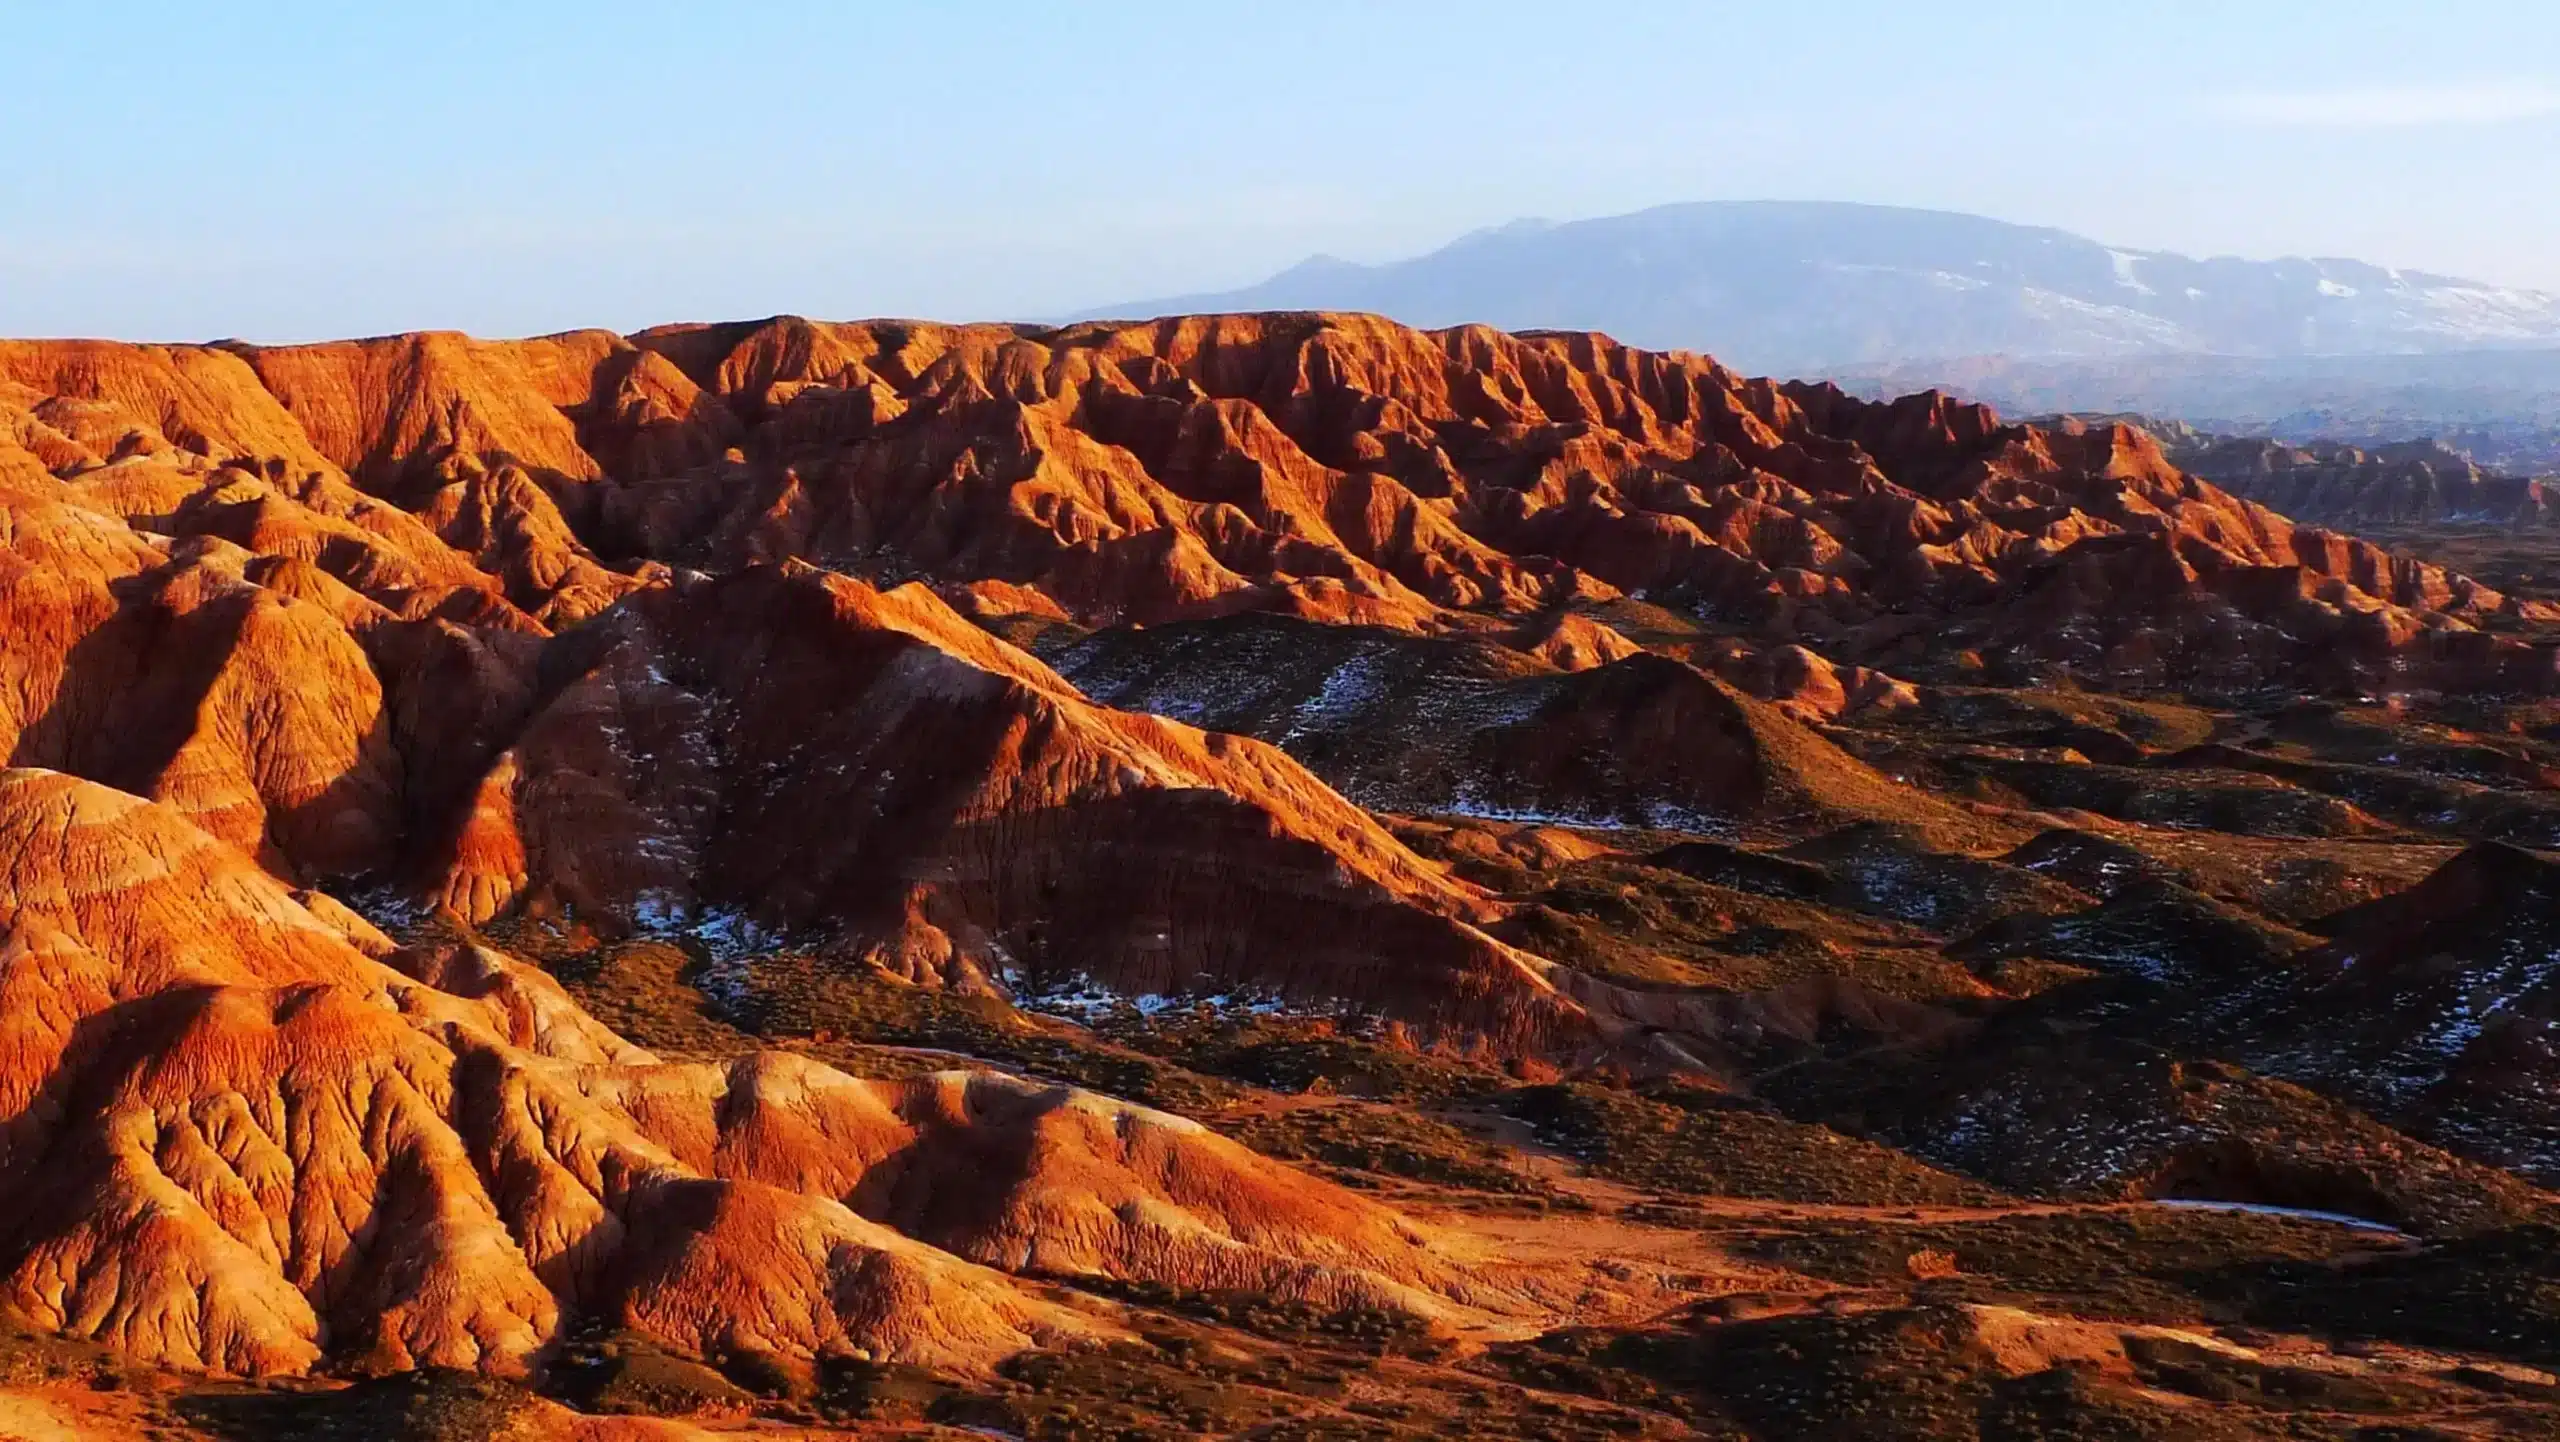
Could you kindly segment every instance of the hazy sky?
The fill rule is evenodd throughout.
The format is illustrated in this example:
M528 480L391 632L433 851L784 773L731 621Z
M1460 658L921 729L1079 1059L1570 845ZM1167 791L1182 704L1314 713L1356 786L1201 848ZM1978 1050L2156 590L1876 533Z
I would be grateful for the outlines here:
M2065 227L2117 244L2203 253L2340 255L2560 290L2560 5L2547 0L1863 3L1266 3L754 3L60 3L14 0L3 13L12 63L0 93L0 335L288 339L450 326L491 334L771 314L1017 317L1251 281L1320 249L1363 261L1396 258L1516 216L1572 219L1700 198L1838 199L1942 207Z

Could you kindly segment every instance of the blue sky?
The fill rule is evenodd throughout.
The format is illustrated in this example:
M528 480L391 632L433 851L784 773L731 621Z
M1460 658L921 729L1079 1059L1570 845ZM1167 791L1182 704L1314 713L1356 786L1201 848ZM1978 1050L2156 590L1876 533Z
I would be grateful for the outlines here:
M1248 282L1316 251L1389 260L1520 215L1574 218L1700 198L1840 199L1942 207L2073 229L2116 244L2204 253L2340 255L2560 290L2560 7L2549 0L2174 4L1602 3L817 3L159 4L22 2L4 12L12 69L0 97L0 334L285 339L447 326L494 334L777 313L1003 318Z

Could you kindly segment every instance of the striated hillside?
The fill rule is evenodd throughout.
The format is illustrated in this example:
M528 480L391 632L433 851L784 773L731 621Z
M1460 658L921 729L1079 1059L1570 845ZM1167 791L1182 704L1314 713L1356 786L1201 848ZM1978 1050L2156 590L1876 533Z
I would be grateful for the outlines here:
M2174 596L2236 613L2262 664L2291 662L2360 621L2440 641L2508 608L2500 595L2247 506L2178 473L2134 431L2038 432L1933 396L1874 406L1825 389L1745 380L1700 357L1632 351L1595 336L1410 331L1364 317L1212 317L1062 330L780 321L492 344L439 335L276 351L25 345L0 354L19 448L93 504L151 529L253 542L302 558L403 615L501 601L552 629L598 612L650 561L717 568L791 557L967 590L982 611L1053 606L1078 619L1151 621L1259 610L1431 631L1637 593L1800 636L1859 660L1907 653L1913 614L1998 633L2037 608L2072 635L2020 634L2037 658L2112 666L2144 680L2211 665L2157 616L2076 616L2069 594L2118 571L2176 577ZM453 598L458 562L496 580L476 603Z
M2550 479L2511 475L2483 468L2466 455L2436 442L2413 442L2366 448L2325 441L2293 446L2269 440L2200 436L2171 450L2178 465L2235 493L2293 516L2342 527L2469 526L2533 530L2560 526L2560 485Z
M1117 1331L963 1258L1170 1282L1248 1284L1282 1297L1412 1299L1432 1311L1471 1287L1421 1232L1372 1204L1283 1169L1177 1118L999 1076L954 1072L869 1084L781 1054L693 1066L666 1064L594 1023L542 973L478 947L402 948L325 899L307 904L171 810L50 771L0 772L0 839L11 859L2 990L11 999L0 1176L14 1199L5 1297L26 1320L108 1342L136 1359L257 1376L331 1361L371 1369L443 1365L521 1376L553 1345L567 1309L607 1315L670 1343L803 1354L852 1346L884 1360L977 1367L1034 1342ZM981 1165L989 1152L1030 1151L1010 1176Z
M1410 330L1370 316L1290 313L1048 328L777 320L490 342L440 333L291 348L0 341L0 1436L856 1436L964 1426L1011 1436L2146 1437L2533 1435L2555 1416L2553 1001L2544 913L2560 831L2560 609L2239 497L2129 425L2025 426L1933 393L1880 404L1582 334Z

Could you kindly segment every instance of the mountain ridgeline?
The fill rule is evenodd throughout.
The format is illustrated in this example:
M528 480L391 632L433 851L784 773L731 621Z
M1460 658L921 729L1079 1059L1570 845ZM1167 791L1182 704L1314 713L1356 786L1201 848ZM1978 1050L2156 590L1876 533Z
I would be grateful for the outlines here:
M1837 203L1720 202L1664 206L1632 214L1564 223L1525 221L1478 232L1421 257L1368 266L1321 256L1243 289L1127 302L1087 313L1114 317L1238 310L1362 310L1421 327L1481 323L1512 329L1600 330L1643 347L1703 349L1756 374L1825 374L1853 366L1977 357L2117 359L2149 356L2300 357L2560 346L2560 296L2339 259L2240 260L2114 247L2065 232L1953 213ZM2106 409L2106 401L2073 401L2046 409Z

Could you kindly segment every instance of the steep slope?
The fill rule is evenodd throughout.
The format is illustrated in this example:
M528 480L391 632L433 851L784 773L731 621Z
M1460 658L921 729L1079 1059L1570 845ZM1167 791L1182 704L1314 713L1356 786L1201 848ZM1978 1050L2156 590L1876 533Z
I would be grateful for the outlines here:
M209 830L269 858L282 871L360 872L388 862L400 840L401 760L385 742L383 686L364 649L329 611L249 581L246 554L235 547L171 544L74 505L65 487L41 477L0 496L11 545L0 559L0 611L11 639L4 662L10 683L0 695L0 737L16 762L74 771L179 806Z
M1431 632L1493 620L1502 630L1633 592L1814 649L1830 661L1899 670L1931 628L1954 627L1955 649L2013 647L2025 662L2171 684L2276 668L2331 684L2387 669L2495 685L2548 685L2529 657L2473 631L2518 609L2490 588L2331 534L2301 529L2180 474L2136 431L2039 432L1933 396L1877 407L1820 387L1749 383L1701 358L1633 351L1598 336L1420 333L1364 317L1285 315L1050 329L776 321L499 344L441 336L237 354L22 347L11 363L51 474L95 487L108 450L37 434L36 412L107 409L124 426L177 426L181 467L246 470L329 523L297 520L309 558L403 615L456 604L443 588L479 576L480 613L504 604L554 627L593 615L632 583L595 563L712 565L795 558L885 578L967 588L979 610L1059 609L1090 622L1147 622L1257 610ZM390 576L367 537L399 528L352 494L359 483L415 512L441 544L400 540L416 578ZM189 522L272 549L259 520L280 502L250 491ZM185 517L184 496L128 497L119 514ZM2099 592L2141 594L2138 613L2097 605Z
M234 1373L440 1365L519 1373L539 1366L570 1317L600 1315L697 1352L743 1346L790 1356L858 1346L879 1357L970 1369L1036 1342L1111 1332L1109 1320L1076 1315L951 1252L1006 1266L1258 1290L1319 1300L1392 1299L1428 1310L1470 1286L1411 1224L1176 1119L1072 1091L980 1074L867 1084L789 1057L749 1057L722 1067L662 1066L587 1018L544 976L482 949L401 952L340 908L310 906L171 810L48 771L0 772L0 870L7 878L0 984L8 1030L0 1055L0 1185L17 1203L0 1237L0 1284L13 1311L55 1331L110 1341L134 1357Z
M1269 740L1366 805L1394 810L1719 831L1741 826L1796 831L1856 819L1910 819L1960 837L1984 828L1964 813L1891 783L1770 705L1682 662L1639 650L1570 668L1479 638L1414 637L1379 628L1320 625L1283 617L1249 616L1147 627L1119 627L1078 637L1058 627L1036 643L1062 673L1101 701Z
M796 563L648 590L554 646L552 695L485 778L435 891L440 902L476 922L520 905L601 925L808 937L916 980L967 986L993 977L1042 986L1088 977L1130 994L1264 992L1378 1008L1527 1045L1571 1044L1588 1026L1546 983L1543 966L1474 930L1495 914L1482 895L1421 860L1273 747L1148 716L1101 709L1036 660L978 631L920 585L886 592Z
M2269 1067L2334 1090L2423 1135L2440 1136L2549 1185L2560 1180L2560 915L2560 862L2493 841L2467 848L2414 887L2336 914L2318 924L2333 939L2303 959L2320 981L2261 1020L2252 1042Z

